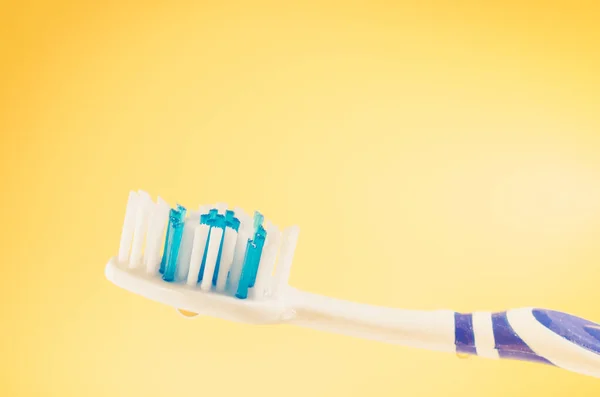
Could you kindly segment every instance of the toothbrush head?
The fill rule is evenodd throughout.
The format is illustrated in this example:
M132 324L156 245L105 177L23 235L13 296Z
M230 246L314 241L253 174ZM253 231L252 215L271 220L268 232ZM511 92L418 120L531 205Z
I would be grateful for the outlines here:
M128 199L118 255L110 259L105 270L106 278L117 286L155 301L175 307L186 316L201 314L245 323L276 323L284 321L286 317L285 296L299 231L298 227L289 227L282 232L257 211L252 218L239 207L230 210L225 203L199 206L198 211L191 211L179 204L172 208L159 197L155 203L148 193L131 191Z

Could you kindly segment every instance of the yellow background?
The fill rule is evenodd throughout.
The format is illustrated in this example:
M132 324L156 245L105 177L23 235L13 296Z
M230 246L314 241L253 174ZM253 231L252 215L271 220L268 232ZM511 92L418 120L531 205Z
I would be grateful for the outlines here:
M296 287L357 301L417 309L496 310L529 305L563 310L600 322L600 36L598 3L565 1L431 2L225 2L46 2L14 1L0 10L0 168L1 172L0 395L5 396L379 396L598 396L598 380L535 364L484 360L403 348L288 327L250 327L207 318L186 320L171 309L118 289L104 279L104 264L117 250L128 190L141 188L189 206L220 201L261 211L277 225L299 224L301 233L291 281Z

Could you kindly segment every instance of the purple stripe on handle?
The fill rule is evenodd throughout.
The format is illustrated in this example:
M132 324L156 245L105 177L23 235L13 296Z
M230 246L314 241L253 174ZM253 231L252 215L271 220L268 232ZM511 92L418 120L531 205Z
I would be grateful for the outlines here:
M598 342L600 345L600 326L586 326L585 328L586 332L595 338Z
M457 353L473 354L473 355L477 354L475 344L475 339L474 335L472 314L467 314L455 313L455 344Z
M506 312L492 314L492 319L495 342L495 347L498 351L500 357L505 358L536 362L553 365L552 363L542 357L537 355L517 334L510 325L508 321Z
M600 354L600 325L584 319L568 314L555 311L540 309L535 309L532 314L540 323L553 332L567 340L587 350Z

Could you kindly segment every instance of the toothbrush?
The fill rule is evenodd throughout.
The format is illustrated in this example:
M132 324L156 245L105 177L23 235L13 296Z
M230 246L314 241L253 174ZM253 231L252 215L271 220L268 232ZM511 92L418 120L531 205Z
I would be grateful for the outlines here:
M317 295L295 289L288 284L293 257L299 234L298 226L289 227L281 231L257 212L251 217L240 208L228 209L224 203L199 207L196 212L179 205L172 209L161 197L155 203L148 193L131 191L128 199L118 255L110 259L105 269L107 279L121 288L183 311L251 324L290 324L350 336L406 346L497 359L513 359L547 364L600 379L600 325L566 313L538 308L521 308L498 312L459 313L447 310L421 311L372 306Z

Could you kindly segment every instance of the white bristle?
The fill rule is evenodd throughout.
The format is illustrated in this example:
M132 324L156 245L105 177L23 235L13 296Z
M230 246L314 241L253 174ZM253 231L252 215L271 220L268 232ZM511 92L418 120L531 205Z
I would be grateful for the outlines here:
M251 229L253 225L253 221L244 211L241 207L235 207L234 209L235 215L238 219L240 222L240 229Z
M198 281L201 264L203 257L210 228L208 225L196 225L194 232L193 246L191 254L190 264L187 279L187 285L195 287Z
M191 212L185 222L177 260L177 273L176 280L178 281L187 280L193 246L195 227L199 222L199 213L195 212Z
M209 205L201 205L199 208L199 213L202 215L207 214L211 208L211 206Z
M227 227L225 231L223 247L221 257L218 274L216 287L217 291L221 292L225 291L228 275L232 264L237 238L237 233L234 229Z
M232 264L230 269L229 280L229 287L235 290L237 289L241 275L244 260L246 251L247 244L250 237L250 233L245 229L240 228L234 251L234 255Z
M273 224L269 221L265 219L264 223L268 238L270 236L271 238L271 242L278 247L281 241L281 231Z
M214 208L216 208L217 209L219 214L225 214L225 212L227 209L227 204L225 203L217 203Z
M296 226L292 226L284 230L282 238L282 244L279 259L275 273L274 289L273 292L276 296L279 293L288 285L294 253L299 235L299 228Z
M253 232L254 230L254 218L250 216L246 215L245 216L244 223L244 227Z
M245 213L244 210L240 207L236 207L232 210L234 211L237 218L241 220L241 217L246 214Z
M273 276L272 275L279 247L279 243L278 230L276 229L271 230L272 234L268 233L263 252L260 260L256 279L254 289L255 298L259 299L263 299L267 290L272 282Z
M133 235L135 228L137 209L139 198L137 192L131 191L129 194L122 231L118 256L118 260L120 263L124 263L128 261Z
M169 211L169 206L162 198L158 197L157 201L150 216L146 240L146 245L144 257L144 261L147 273L152 274L156 274L160 263L160 250L162 247L161 243L163 238L165 227L167 223Z
M211 289L213 276L215 268L220 245L223 234L223 230L215 227L211 231L205 265L200 288L204 291L208 291Z
M136 214L136 220L131 251L129 263L131 268L136 268L142 264L143 252L143 246L145 241L149 217L154 205L149 194L143 191L138 191L138 206Z
M263 225L265 229L267 232L268 233L272 230L278 230L276 226L271 223L271 221L265 218L263 222Z

